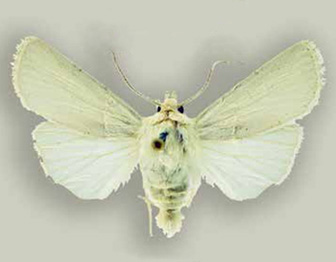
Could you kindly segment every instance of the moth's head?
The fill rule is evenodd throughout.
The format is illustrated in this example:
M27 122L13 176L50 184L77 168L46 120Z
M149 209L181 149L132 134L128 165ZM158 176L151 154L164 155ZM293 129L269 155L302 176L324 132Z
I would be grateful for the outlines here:
M175 91L171 91L173 92L166 92L164 99L164 101L157 106L157 112L168 117L171 115L177 115L182 114L184 113L184 109L182 105L177 103L177 96Z

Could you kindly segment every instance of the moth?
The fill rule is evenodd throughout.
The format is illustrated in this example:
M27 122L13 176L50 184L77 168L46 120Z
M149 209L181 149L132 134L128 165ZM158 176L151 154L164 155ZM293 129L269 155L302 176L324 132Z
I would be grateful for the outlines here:
M163 101L153 99L141 93L133 87L114 57L115 65L128 87L138 95L155 106L157 111L150 117L142 117L129 105L111 91L42 40L35 37L27 37L18 45L13 64L12 73L14 89L24 107L47 120L39 124L32 133L34 146L46 175L81 199L104 199L128 181L134 169L139 167L143 180L144 198L150 214L152 205L159 209L155 222L168 238L180 231L184 217L181 212L182 208L189 207L203 180L210 185L218 187L228 198L239 201L256 198L269 186L281 184L289 174L303 138L303 128L295 121L309 114L318 101L321 89L325 82L322 56L312 41L298 42L270 60L219 98L194 118L189 118L184 111L184 107L201 95L208 86L217 63L213 65L203 86L191 97L182 102L178 100L175 92L167 92Z

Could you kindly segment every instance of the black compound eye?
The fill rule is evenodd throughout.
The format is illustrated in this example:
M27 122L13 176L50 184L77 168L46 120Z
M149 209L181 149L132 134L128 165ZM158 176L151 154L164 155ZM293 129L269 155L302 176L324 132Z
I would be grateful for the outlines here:
M185 107L181 106L179 108L178 106L178 111L183 114L184 112L184 108Z
M157 106L157 112L160 112L161 111L161 107L159 106Z

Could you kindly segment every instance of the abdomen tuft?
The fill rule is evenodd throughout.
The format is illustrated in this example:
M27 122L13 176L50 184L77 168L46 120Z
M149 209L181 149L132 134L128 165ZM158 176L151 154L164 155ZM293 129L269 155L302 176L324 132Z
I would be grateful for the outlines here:
M184 217L181 213L180 209L164 209L160 208L159 213L156 217L157 226L162 229L164 233L168 238L172 237L181 230L182 225L182 221Z

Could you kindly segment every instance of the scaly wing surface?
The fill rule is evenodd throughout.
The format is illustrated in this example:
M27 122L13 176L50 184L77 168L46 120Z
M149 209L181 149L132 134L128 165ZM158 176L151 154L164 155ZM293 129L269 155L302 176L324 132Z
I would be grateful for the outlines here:
M243 200L257 197L263 191L272 184L280 184L288 175L293 165L294 161L302 140L302 128L297 125L290 125L271 132L244 139L240 139L233 141L222 141L206 140L202 141L202 173L209 184L213 186L215 185L225 194L230 198L236 200Z
M82 133L105 137L114 136L131 136L135 134L141 124L141 117L128 105L104 86L64 56L42 40L35 37L27 37L22 42L17 49L13 65L13 82L15 90L23 105L27 109L45 118L50 121L76 130Z
M13 82L15 90L24 107L49 120L37 126L33 133L35 147L40 157L41 162L46 174L52 178L55 182L64 186L77 196L84 199L102 199L107 197L110 193L129 180L131 173L138 163L138 131L142 124L142 120L138 113L108 89L53 48L43 41L35 37L28 37L18 46L13 65Z
M202 173L207 182L212 185L216 185L229 197L236 200L243 200L257 197L260 193L272 184L280 184L287 176L291 169L302 138L302 128L294 122L308 114L318 102L321 89L324 83L322 58L320 53L312 42L304 41L296 44L284 51L257 70L212 104L196 117L195 125L200 140Z
M258 69L241 82L234 86L232 90L225 94L198 115L195 120L197 129L201 139L207 140L220 139L228 140L231 139L244 138L258 134L262 132L282 126L296 119L300 119L311 112L312 108L317 104L324 81L323 74L324 68L322 64L322 56L313 43L309 41L304 41L296 44L281 53Z

